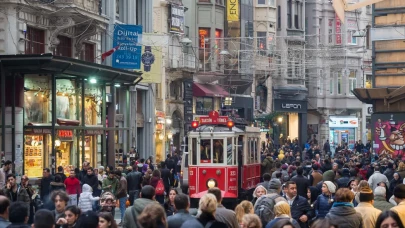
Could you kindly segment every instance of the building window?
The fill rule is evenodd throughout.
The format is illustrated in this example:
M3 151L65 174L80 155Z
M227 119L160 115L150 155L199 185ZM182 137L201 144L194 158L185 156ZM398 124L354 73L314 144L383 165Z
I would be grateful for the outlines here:
M292 17L291 19L292 15L292 0L288 0L287 7L288 7L287 10L287 24L288 28L292 28Z
M25 45L25 54L41 54L45 52L45 34L44 30L37 29L30 27L28 27L25 36L26 40Z
M266 0L258 0L258 4L266 4Z
M328 22L328 42L329 44L333 44L333 27L334 21L333 19L329 19Z
M341 72L338 73L337 82L337 94L340 95L342 94L342 76Z
M366 49L371 49L371 44L370 46L371 41L370 32L371 26L369 25L367 26L366 27Z
M215 41L216 49L218 48L222 48L222 39L221 41L222 35L222 30L216 29L215 32Z
M257 32L257 46L259 50L259 54L263 56L267 55L266 54L267 47L266 43L267 37L266 39L267 32Z
M71 57L72 55L72 42L71 38L63 36L57 36L58 41L59 39L59 43L56 47L54 51L54 55L59 56Z
M353 92L352 92L356 87L357 89L357 81L356 74L356 70L350 70L349 81L349 94L352 95L353 95Z
M214 107L213 98L209 97L197 97L196 100L196 114L199 115L207 115L210 111L214 110Z
M323 95L323 82L324 84L323 70L319 70L318 83L318 87L319 95Z
M120 0L115 0L115 15L118 20L120 16Z
M281 6L278 6L277 9L278 13L277 11L277 28L280 29L281 27Z
M347 33L347 38L348 44L355 45L357 45L357 37L355 37L353 36L356 31L357 30L348 30Z
M198 0L198 2L206 2L210 3L212 1L210 0Z
M299 4L301 4L297 1L296 3L295 1L294 17L294 21L295 27L296 29L300 29L300 25L299 22L300 24L299 15L299 7L300 9Z
M292 48L288 48L287 53L287 57L289 61L287 61L287 75L288 77L292 77L293 75L293 64L292 59L293 61L293 56L294 50L293 52Z
M80 55L80 59L89 62L94 62L95 60L95 55L94 44L84 43L83 45L83 49Z
M334 84L333 75L329 76L331 77L329 85L329 89L330 95L333 95L334 93Z
M270 6L275 7L275 0L267 0L269 1L268 4Z
M206 48L206 49L209 48L209 44L208 40L210 37L210 28L199 28L199 47L203 49Z
M366 75L366 79L365 86L367 88L372 88L372 75Z
M224 5L224 0L215 0L216 4L219 5Z

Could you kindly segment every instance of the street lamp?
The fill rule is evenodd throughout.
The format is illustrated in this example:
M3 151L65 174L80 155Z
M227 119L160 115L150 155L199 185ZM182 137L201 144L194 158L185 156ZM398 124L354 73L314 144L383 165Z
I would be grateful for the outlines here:
M279 123L282 123L283 119L283 117L281 116L279 117L277 118L279 119L277 119Z

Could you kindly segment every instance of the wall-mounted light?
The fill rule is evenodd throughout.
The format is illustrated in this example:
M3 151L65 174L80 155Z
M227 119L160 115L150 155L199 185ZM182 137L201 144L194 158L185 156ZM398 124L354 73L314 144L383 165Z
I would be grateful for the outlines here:
M91 84L96 84L97 83L97 79L95 78L90 78L89 81Z
M55 147L59 147L61 145L61 141L58 139L56 139L55 142Z
M167 137L169 138L167 139L172 139L173 135L172 132L168 132Z
M115 83L114 86L118 88L122 86L121 85L120 83Z
M278 122L281 123L282 123L283 119L284 118L280 116L279 118L278 116Z

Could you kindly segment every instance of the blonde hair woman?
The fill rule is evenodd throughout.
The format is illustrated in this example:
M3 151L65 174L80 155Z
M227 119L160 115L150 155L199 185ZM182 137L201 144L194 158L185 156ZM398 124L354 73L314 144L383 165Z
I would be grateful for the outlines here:
M276 203L274 207L275 218L269 222L266 226L266 228L275 228L276 223L280 221L281 220L289 220L294 226L294 228L300 228L300 226L297 221L292 218L291 215L291 211L290 206L287 202L283 201L279 201L281 202Z
M241 228L262 228L261 220L260 219L256 214L245 214L242 219L242 221Z
M214 228L227 228L227 225L225 223L219 222L215 220L215 214L217 207L217 201L215 195L211 194L212 193L208 193L204 195L203 195L199 202L199 210L201 213L198 219L189 220L183 223L182 227L180 228L200 227L202 226L205 227L209 224L211 224L207 226Z
M250 202L246 200L245 200L236 206L235 211L238 223L238 224L242 224L242 220L244 216L244 215L248 214L252 214L254 213L253 208L253 204Z
M262 196L267 194L267 190L264 186L260 185L256 187L253 193L253 198L252 203L254 206L258 198L260 198Z

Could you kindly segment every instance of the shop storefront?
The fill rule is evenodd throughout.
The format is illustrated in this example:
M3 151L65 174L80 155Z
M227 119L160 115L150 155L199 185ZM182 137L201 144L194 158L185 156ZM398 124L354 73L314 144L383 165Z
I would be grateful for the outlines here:
M273 106L274 104L274 111L280 113L280 115L277 119L277 123L273 126L275 135L274 138L276 144L286 140L289 138L290 140L299 139L300 145L304 144L307 137L307 101L298 100L278 99L274 99Z
M43 168L50 168L54 174L57 166L62 166L67 174L71 168L81 168L82 161L88 161L92 167L109 164L114 165L116 147L114 143L120 136L117 132L130 131L129 127L125 125L116 127L114 121L106 122L107 119L116 120L115 113L116 107L115 86L119 84L121 89L127 90L141 80L138 73L115 69L110 67L69 58L43 54L45 55L17 56L0 56L0 71L3 82L12 82L6 85L12 88L7 95L3 89L0 95L7 99L7 104L2 98L1 102L2 120L7 119L7 124L2 125L2 142L10 142L0 144L5 153L5 160L13 160L16 165L15 169L18 175L25 174L32 178L41 177ZM21 106L23 108L21 121L18 115ZM18 79L22 79L23 83L17 84ZM107 99L107 93L111 95ZM5 109L10 110L6 114ZM7 128L11 128L10 132Z
M329 116L329 134L331 149L333 153L339 145L342 146L347 145L349 149L354 149L355 144L356 140L356 133L359 126L359 121L357 117L353 117L349 116L347 117L333 116Z

